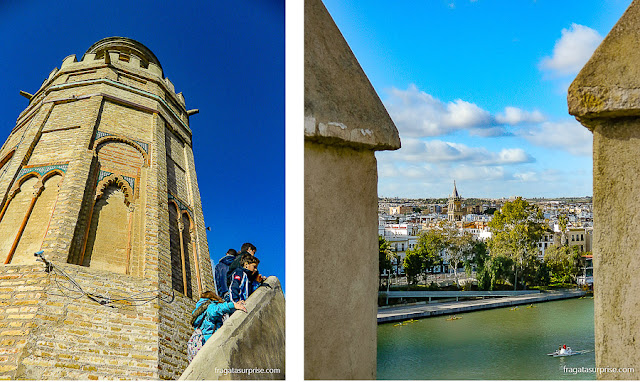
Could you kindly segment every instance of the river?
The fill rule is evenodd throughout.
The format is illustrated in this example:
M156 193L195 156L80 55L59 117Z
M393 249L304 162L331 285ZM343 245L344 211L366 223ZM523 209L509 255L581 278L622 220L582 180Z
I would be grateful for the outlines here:
M447 321L448 316L426 318L401 326L396 326L392 323L378 325L378 354L377 373L378 379L522 379L537 380L544 379L563 380L568 379L583 380L596 379L595 373L573 373L573 368L595 368L594 341L594 319L593 298L582 298L540 303L531 308L520 306L518 310L503 308L459 314L462 319ZM590 352L569 357L553 357L546 355L558 349L563 343L575 350L589 350Z

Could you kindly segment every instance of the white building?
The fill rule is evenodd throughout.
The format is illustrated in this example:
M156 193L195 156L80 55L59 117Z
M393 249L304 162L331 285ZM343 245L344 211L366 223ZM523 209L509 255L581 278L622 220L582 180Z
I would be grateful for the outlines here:
M419 230L419 225L411 223L403 223L401 224L391 224L379 225L379 236L381 236L390 243L391 249L394 254L399 256L399 259L392 258L393 269L399 273L404 273L402 265L406 255L406 251L415 247L417 243L417 237Z

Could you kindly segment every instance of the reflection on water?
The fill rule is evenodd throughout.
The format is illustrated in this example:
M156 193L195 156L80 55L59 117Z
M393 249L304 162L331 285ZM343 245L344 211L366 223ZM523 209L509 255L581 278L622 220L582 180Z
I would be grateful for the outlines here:
M596 374L565 372L565 368L595 368L593 300L588 298L541 303L532 308L521 305L517 311L504 308L460 314L463 319L448 321L445 316L422 319L402 326L396 326L392 323L378 325L378 359L377 374L379 379L552 379L556 380L571 379L584 380L595 379ZM569 357L551 357L547 355L558 349L563 343L575 350L592 350L588 353Z

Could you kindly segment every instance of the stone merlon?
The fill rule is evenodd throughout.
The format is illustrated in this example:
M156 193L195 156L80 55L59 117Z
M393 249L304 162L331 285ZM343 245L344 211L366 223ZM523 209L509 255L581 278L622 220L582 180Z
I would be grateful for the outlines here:
M640 3L634 1L629 7L591 57L568 89L568 112L582 122L597 118L640 116L640 49Z
M369 81L330 15L320 0L305 1L305 98L304 102L305 120L305 140L334 145L343 145L374 150L394 150L400 148L400 139L397 129Z

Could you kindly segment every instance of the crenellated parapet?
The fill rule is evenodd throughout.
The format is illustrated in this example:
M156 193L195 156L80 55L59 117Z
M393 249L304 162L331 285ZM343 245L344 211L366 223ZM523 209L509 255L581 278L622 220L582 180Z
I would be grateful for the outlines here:
M25 92L21 93L29 99L29 105L18 119L18 124L39 103L45 100L52 92L73 87L85 86L97 84L106 84L126 89L130 88L138 91L141 96L154 99L167 108L167 114L169 118L174 118L191 134L188 125L188 118L191 114L187 112L185 98L181 92L176 93L175 86L169 79L165 77L160 62L150 50L140 43L132 39L120 37L109 37L99 41L89 48L79 60L75 54L70 55L63 59L60 68L54 68L43 82L39 90L33 95Z

